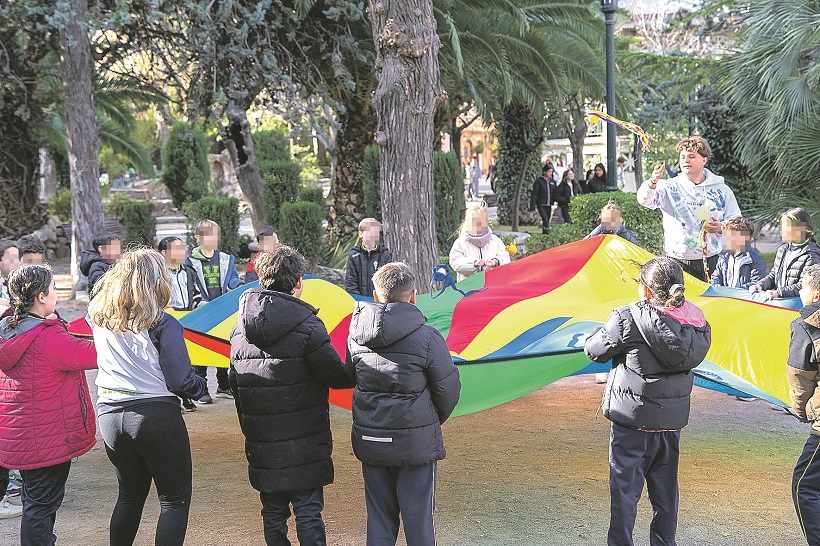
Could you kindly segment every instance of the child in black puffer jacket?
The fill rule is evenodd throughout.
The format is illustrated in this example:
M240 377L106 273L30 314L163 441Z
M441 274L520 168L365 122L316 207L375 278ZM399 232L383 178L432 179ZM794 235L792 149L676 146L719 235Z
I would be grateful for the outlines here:
M651 260L640 269L639 302L615 309L603 327L594 332L585 342L585 352L591 360L601 363L612 360L612 369L605 390L602 405L604 415L611 421L610 466L611 516L608 537L608 545L631 545L637 506L645 480L654 514L650 529L651 544L675 544L678 506L678 468L680 431L688 422L693 376L691 371L703 361L711 344L711 330L701 310L684 298L683 271L671 258L659 257Z

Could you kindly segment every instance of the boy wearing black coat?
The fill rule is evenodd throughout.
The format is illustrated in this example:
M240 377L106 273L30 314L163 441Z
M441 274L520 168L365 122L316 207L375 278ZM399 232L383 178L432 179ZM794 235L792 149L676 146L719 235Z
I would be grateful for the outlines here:
M302 292L302 277L306 269L305 259L292 248L282 245L274 254L262 253L255 264L261 288L247 290L240 298L238 322L231 334L231 361L229 380L246 445L250 484L260 493L265 540L268 545L290 545L287 536L287 522L292 504L296 520L297 535L301 546L322 546L326 544L325 529L321 514L323 507L323 487L333 482L334 476L328 398L328 388L348 388L353 386L340 358L331 345L328 333L315 308L299 299Z
M352 443L355 455L362 463L368 519L367 528L367 546L383 546L397 543L400 512L408 546L435 546L433 522L437 461L445 457L441 425L450 415L458 402L461 386L458 372L441 333L424 323L428 320L415 305L415 277L407 264L395 262L382 266L373 277L375 302L357 302L353 315L348 342L348 365L355 365L356 385L353 397Z
M820 313L820 265L811 265L804 268L799 295L804 306L800 312L800 316L792 322L787 372L793 412L801 422L811 423L810 434L794 470L792 488L794 504L804 537L810 546L820 546L820 456L820 389Z

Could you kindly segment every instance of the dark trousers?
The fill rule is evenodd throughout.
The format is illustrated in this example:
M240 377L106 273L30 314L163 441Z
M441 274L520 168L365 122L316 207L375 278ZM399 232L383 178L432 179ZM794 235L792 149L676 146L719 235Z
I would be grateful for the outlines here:
M63 500L71 462L67 462L56 465L37 469L21 471L22 482L21 497L23 509L20 534L22 546L52 546L56 541L56 537L53 532L57 512Z
M300 546L326 546L326 533L321 514L324 506L323 488L318 489L283 492L260 492L260 497L263 507L261 511L263 520L265 541L268 546L291 546L288 536L287 521L291 515L290 506L292 504L296 522L296 531Z
M610 443L610 478L611 516L607 542L608 546L633 546L632 535L639 501L645 480L654 515L650 527L650 546L676 546L676 533L678 506L678 470L680 431L668 432L642 432L612 423Z
M132 545L135 539L152 480L156 488L161 509L156 531L155 541L156 545L181 546L185 539L192 492L192 464L188 433L178 405L154 401L130 407L124 410L100 415L98 421L108 457L114 466L119 486L119 496L111 517L110 542L111 546Z
M705 282L709 282L706 276L702 259L694 260L687 260L679 259L668 255L682 267L683 271ZM719 255L715 255L706 259L709 275L711 276L717 265Z
M435 507L435 492L437 464L431 463L426 465L390 467L362 464L367 512L367 546L394 546L397 540L400 514L403 522L407 546L435 546L436 542L434 529L433 514Z
M793 475L792 490L794 503L800 525L809 546L820 546L820 450L820 436L810 435L798 460Z
M542 232L545 233L549 232L551 215L552 210L550 205L545 204L543 205L538 205L537 210L542 220Z
M565 223L569 224L571 223L571 219L569 213L569 206L567 205L559 205L559 208L561 212L563 219Z
M3 468L5 467L0 467L0 501L5 496L9 485L9 469Z
M228 368L216 367L216 376L219 390L224 391L229 391L230 389L228 379ZM193 366L196 374L207 380L207 366Z

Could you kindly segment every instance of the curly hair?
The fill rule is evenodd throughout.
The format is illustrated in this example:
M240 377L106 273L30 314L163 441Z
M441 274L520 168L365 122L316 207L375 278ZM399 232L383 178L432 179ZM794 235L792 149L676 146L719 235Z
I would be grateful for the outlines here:
M16 328L19 323L31 310L38 295L42 293L49 294L53 277L52 271L48 266L38 265L24 265L11 273L8 280L8 287L10 298L10 308L13 314L8 321L9 327Z
M742 217L736 217L725 222L722 227L722 231L732 231L745 233L751 236L754 231L754 225L748 220Z
M684 151L697 153L702 156L708 159L711 158L712 152L711 148L707 140L700 136L692 136L681 139L676 146L676 150L679 154Z

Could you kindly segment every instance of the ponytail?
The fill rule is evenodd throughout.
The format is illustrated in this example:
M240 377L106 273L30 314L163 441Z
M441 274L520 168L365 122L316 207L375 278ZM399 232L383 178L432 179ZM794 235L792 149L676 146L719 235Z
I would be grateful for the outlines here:
M670 310L682 307L685 303L683 271L678 263L668 257L656 257L640 267L640 283L647 287L651 293L654 301L661 303Z
M10 298L10 307L13 314L8 320L8 326L15 329L22 319L28 315L35 303L37 296L42 293L48 294L50 289L53 276L49 267L40 265L25 265L9 274L8 287Z

